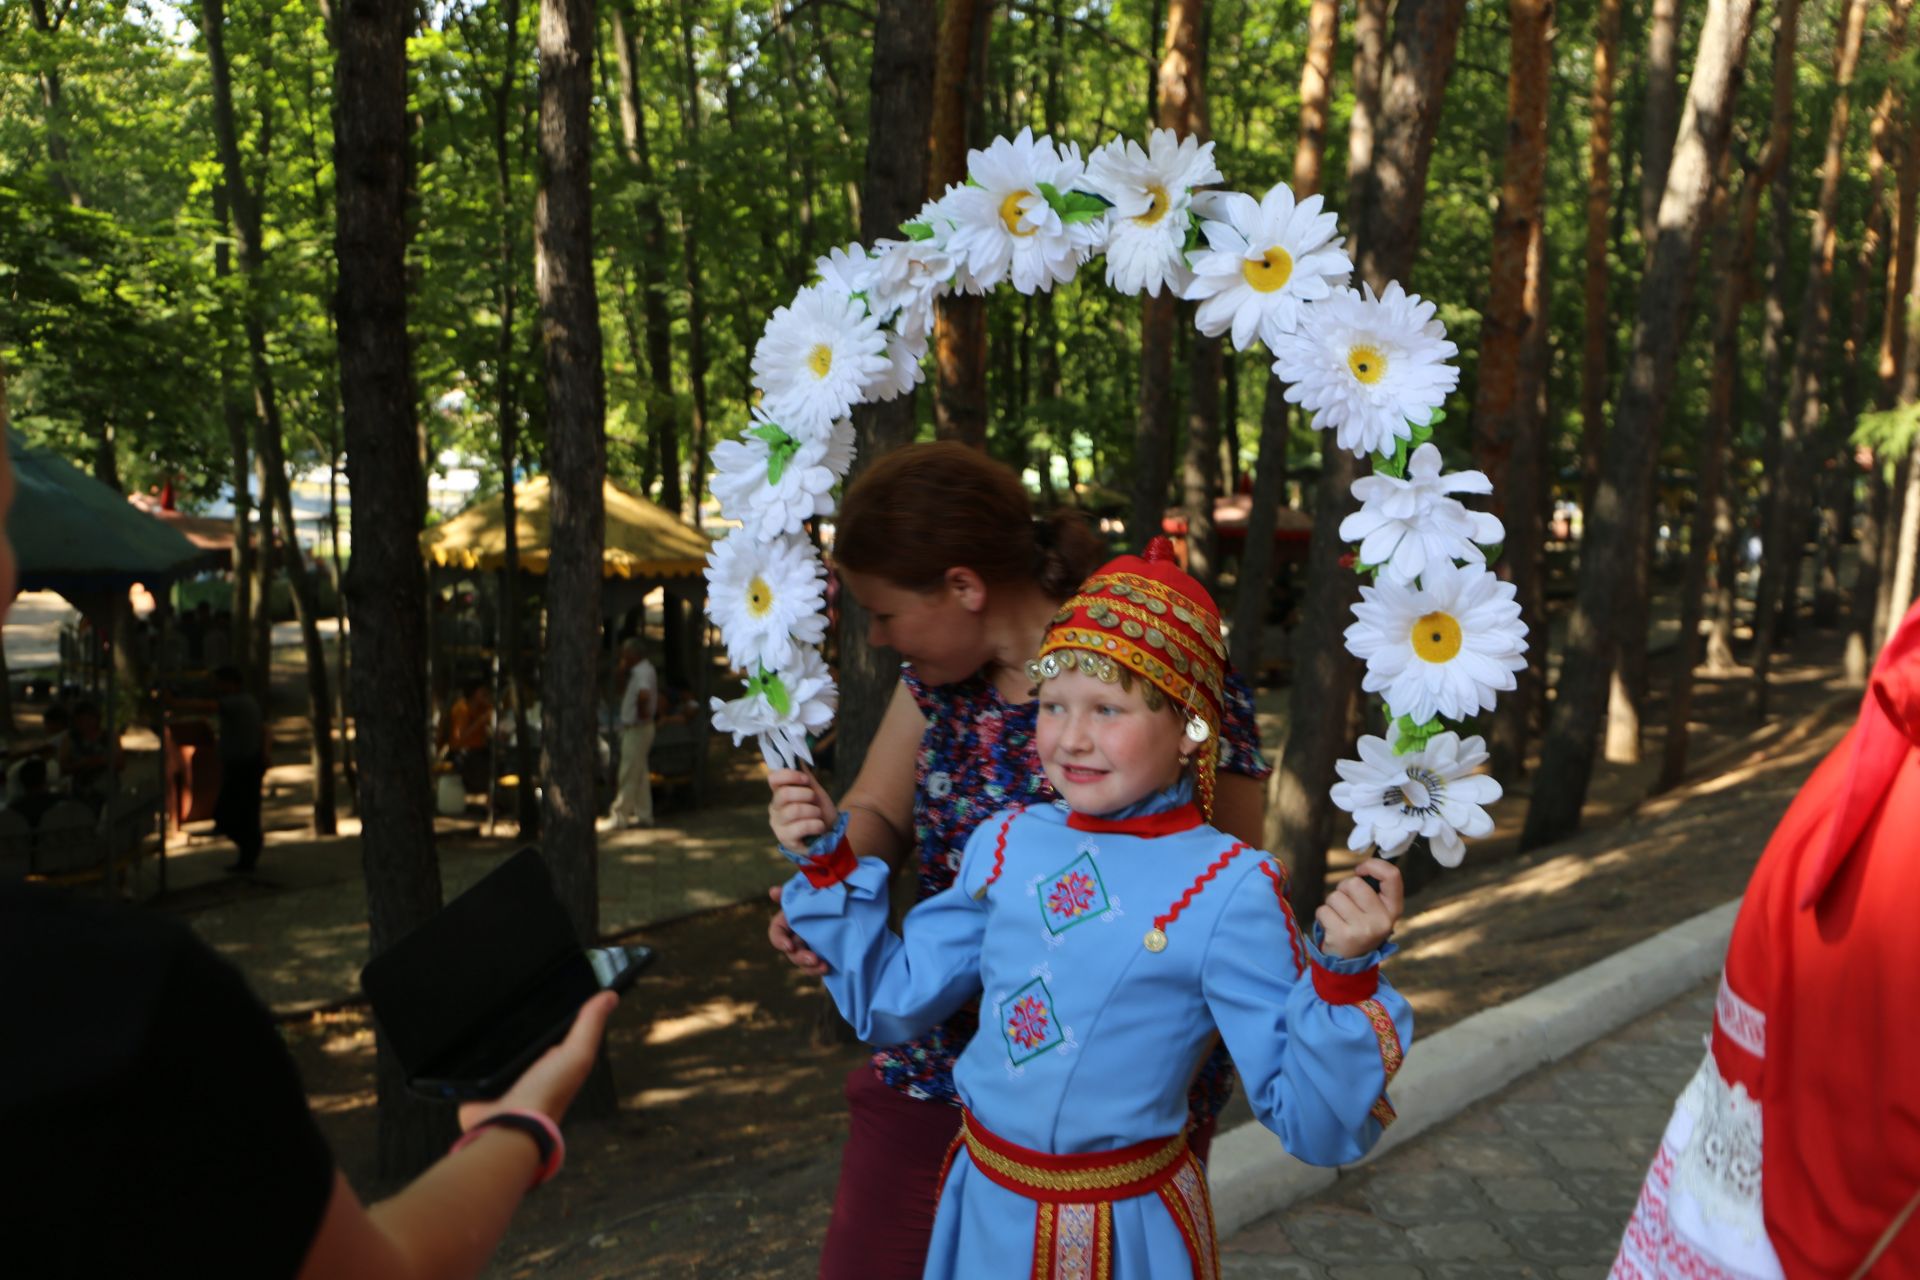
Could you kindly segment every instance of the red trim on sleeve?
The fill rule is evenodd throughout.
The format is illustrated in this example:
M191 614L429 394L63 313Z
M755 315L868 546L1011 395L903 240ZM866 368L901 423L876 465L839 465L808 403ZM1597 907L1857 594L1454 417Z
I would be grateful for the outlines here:
M815 889L824 889L843 882L856 869L858 861L848 838L844 836L832 852L815 857L800 865L800 871Z
M1313 985L1320 997L1328 1003L1342 1005L1358 1004L1371 998L1378 988L1379 974L1377 966L1352 974L1335 973L1314 962L1311 967Z

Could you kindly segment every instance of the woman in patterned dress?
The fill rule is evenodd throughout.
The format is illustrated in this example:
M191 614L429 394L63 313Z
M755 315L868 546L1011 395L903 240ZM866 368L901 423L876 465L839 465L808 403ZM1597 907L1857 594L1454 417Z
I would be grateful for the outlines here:
M909 446L879 458L845 495L834 551L840 581L872 615L868 641L902 655L901 678L861 769L837 807L850 815L849 842L859 854L898 864L913 855L918 873L916 900L931 898L951 885L968 836L989 815L1013 805L1054 800L1033 745L1037 703L1025 668L1061 605L1105 556L1099 537L1075 512L1058 512L1038 522L1017 475L978 451L951 442ZM820 1270L823 1280L884 1280L921 1275L932 1228L938 1172L960 1122L953 1063L978 1026L971 1006L923 1037L881 1050L847 1076L850 1127ZM1272 771L1260 753L1251 694L1232 674L1220 740L1215 826L1258 848L1262 840L1265 777ZM825 831L829 805L810 774L778 770L770 776L772 828L781 844L798 849ZM1191 1096L1195 1151L1204 1158L1214 1119L1232 1092L1232 1065L1221 1051L1202 1067ZM818 975L825 968L776 914L769 938L796 965Z

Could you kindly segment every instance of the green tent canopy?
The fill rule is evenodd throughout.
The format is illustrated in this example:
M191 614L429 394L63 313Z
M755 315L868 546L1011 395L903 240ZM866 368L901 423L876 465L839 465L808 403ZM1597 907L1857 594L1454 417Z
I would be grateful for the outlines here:
M125 497L51 452L28 445L16 431L6 433L16 492L5 526L16 556L20 590L52 590L69 597L125 588L137 581L153 585L196 568L206 553L173 528L131 506Z

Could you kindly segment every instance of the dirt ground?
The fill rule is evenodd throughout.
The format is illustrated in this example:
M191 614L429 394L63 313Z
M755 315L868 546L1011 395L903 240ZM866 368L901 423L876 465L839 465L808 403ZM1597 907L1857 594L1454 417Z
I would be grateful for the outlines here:
M816 1044L823 1006L819 986L776 960L763 943L768 907L753 902L693 916L630 936L657 947L661 958L617 1011L609 1038L622 1111L611 1124L573 1127L566 1175L528 1201L489 1274L511 1277L808 1276L826 1223L845 1120L839 1089L845 1073L866 1056L858 1046ZM1808 633L1778 675L1775 721L1761 729L1744 708L1742 679L1705 680L1696 703L1695 769L1684 788L1652 802L1643 799L1659 756L1659 733L1649 734L1648 760L1639 766L1603 766L1596 775L1586 829L1572 841L1523 856L1514 851L1528 784L1513 782L1497 813L1502 829L1411 903L1390 975L1414 1003L1420 1035L1527 992L1737 895L1772 826L1805 776L1850 722L1859 694L1838 681L1839 637ZM289 1020L284 1024L329 1138L355 1184L375 1192L372 1035L363 1010L351 1007ZM1225 1124L1246 1116L1238 1102Z

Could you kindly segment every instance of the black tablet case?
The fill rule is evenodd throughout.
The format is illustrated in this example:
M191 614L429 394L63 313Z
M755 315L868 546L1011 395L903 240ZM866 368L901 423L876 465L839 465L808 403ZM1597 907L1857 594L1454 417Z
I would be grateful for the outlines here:
M537 850L529 846L515 854L449 903L431 919L364 967L360 978L378 1024L410 1080L428 1078L475 1081L518 1059L536 1039L566 1026L581 1003L601 989Z

